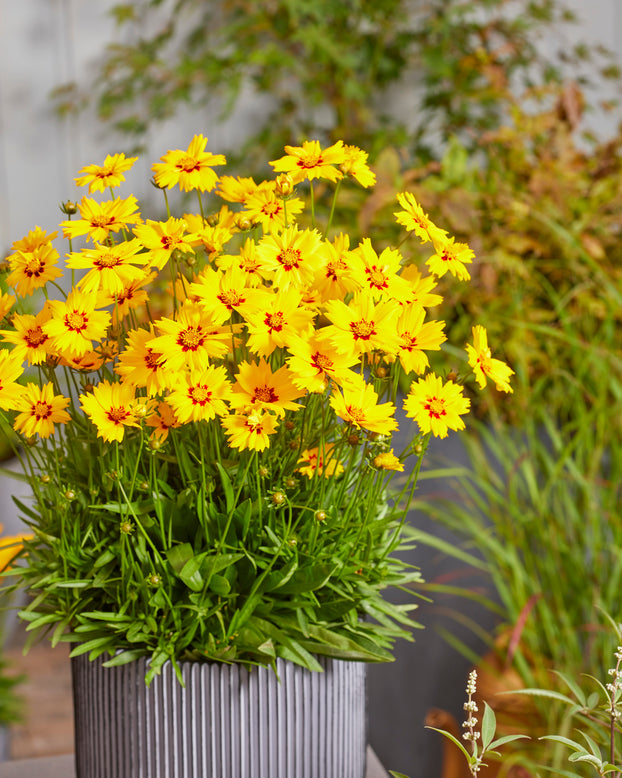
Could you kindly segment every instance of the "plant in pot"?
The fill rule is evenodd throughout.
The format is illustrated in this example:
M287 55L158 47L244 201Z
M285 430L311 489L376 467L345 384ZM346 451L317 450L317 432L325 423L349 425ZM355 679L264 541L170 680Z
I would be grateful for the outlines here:
M411 636L413 603L397 607L383 598L386 587L417 583L420 572L400 560L401 530L429 436L463 428L469 402L443 351L443 322L425 319L442 297L433 290L451 276L466 281L473 253L433 225L411 195L400 193L396 220L405 227L403 249L374 247L369 237L350 247L347 234L330 234L337 193L350 179L367 188L375 182L364 152L339 142L325 149L310 140L271 163L277 178L261 182L215 174L225 157L205 151L206 139L195 135L187 150L168 151L152 169L168 210L163 220L142 219L136 198L113 194L134 161L119 154L81 170L76 182L90 189L78 204L65 202L61 231L70 244L65 265L72 273L72 289L63 292L52 235L38 228L13 246L7 282L19 300L41 286L46 292L46 304L37 315L20 314L18 302L0 333L12 348L0 352L0 407L23 442L23 465L32 490L32 502L16 501L33 533L19 581L33 597L21 613L32 633L72 643L78 776L175 774L363 776L365 756L364 662L390 661L394 639ZM508 392L511 369L491 356L481 327L468 351L479 384L489 378ZM409 394L399 400L416 426L404 452L391 446L400 381L410 378ZM430 244L429 273L407 261L405 240ZM192 197L199 210L171 216L168 190L178 187ZM36 379L22 383L23 362L36 366ZM90 196L111 189L110 200Z

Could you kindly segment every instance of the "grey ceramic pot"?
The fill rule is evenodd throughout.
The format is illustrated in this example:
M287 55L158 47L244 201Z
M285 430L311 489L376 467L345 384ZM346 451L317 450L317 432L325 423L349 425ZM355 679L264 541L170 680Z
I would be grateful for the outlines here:
M72 660L77 778L281 778L363 778L365 773L366 723L365 664L320 658L324 673L311 672L289 662L277 660L278 681L272 669L256 668L250 672L240 666L215 663L181 663L184 686L180 685L169 662L148 688L144 682L147 662L144 658L120 667L103 668L103 658L90 662L85 654Z

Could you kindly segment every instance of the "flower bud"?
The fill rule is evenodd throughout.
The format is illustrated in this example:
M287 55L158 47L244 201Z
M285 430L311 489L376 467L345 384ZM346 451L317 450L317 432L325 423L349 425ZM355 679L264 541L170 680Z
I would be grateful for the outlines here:
M275 191L277 195L284 198L289 196L292 194L294 187L292 177L286 173L282 173L276 177L275 184Z
M150 585L156 587L160 585L161 581L161 576L156 573L154 573L149 576L148 575L147 581Z
M207 218L207 222L209 226L214 227L218 226L220 219L219 214L215 213L216 214L210 214Z
M327 520L327 515L325 511L323 510L316 510L314 514L314 519L319 522L323 522Z
M67 489L64 493L64 497L69 501L73 500L75 497L75 493L72 489Z
M74 215L78 209L76 204L72 200L68 200L60 204L60 209L64 214L69 215Z
M376 374L378 378L382 378L382 379L386 378L389 373L388 369L384 367L381 366L376 369Z
M265 478L268 477L269 473L269 469L268 468L264 466L260 466L258 469L258 473L261 478Z
M235 223L238 229L243 232L250 230L254 226L252 221L246 214L240 213L242 214L238 214L235 220Z
M286 488L291 489L295 488L297 484L297 480L293 477L289 477L284 480L284 484Z
M134 532L135 526L131 520L127 519L120 522L120 532L126 535L130 535Z
M289 420L285 422L285 427L288 431L292 431L295 427L295 425L293 421Z
M47 474L42 474L40 477L40 482L43 484L48 484L50 481L51 480L49 475Z
M286 497L284 493L280 491L276 491L271 494L271 499L272 503L276 506L280 505L284 503L286 499Z

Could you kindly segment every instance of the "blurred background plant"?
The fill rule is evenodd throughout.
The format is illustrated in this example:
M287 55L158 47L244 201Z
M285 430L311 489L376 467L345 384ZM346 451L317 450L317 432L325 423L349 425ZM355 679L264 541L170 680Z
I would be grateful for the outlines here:
M577 78L584 86L619 75L613 59L604 48L570 43L566 31L578 20L562 0L352 0L337 3L327 0L131 0L114 5L112 12L119 30L115 42L109 45L94 83L64 83L53 92L59 112L75 111L94 100L100 118L139 148L149 129L188 106L199 109L211 122L224 120L242 102L258 97L254 128L240 154L249 170L249 153L261 150L254 161L281 151L283 144L318 136L331 143L342 137L370 151L371 158L388 145L396 145L420 160L437 159L452 134L474 148L482 131L497 128L506 109L502 98L507 90ZM399 94L398 109L391 95Z

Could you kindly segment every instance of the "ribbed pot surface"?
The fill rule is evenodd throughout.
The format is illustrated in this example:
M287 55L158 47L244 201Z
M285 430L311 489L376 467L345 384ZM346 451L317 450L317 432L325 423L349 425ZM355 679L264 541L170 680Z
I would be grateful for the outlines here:
M147 688L145 682L146 658L116 668L103 668L104 657L91 662L86 654L72 659L77 778L363 778L365 773L366 727L365 664L320 658L324 673L312 672L284 660L276 660L280 684L271 668L255 668L250 672L240 666L217 663L181 663L184 688L179 683L169 662Z

